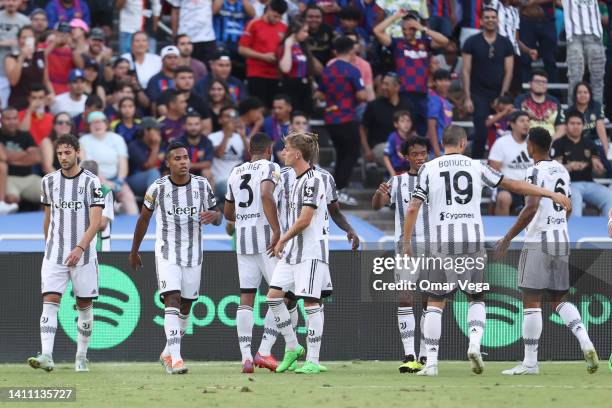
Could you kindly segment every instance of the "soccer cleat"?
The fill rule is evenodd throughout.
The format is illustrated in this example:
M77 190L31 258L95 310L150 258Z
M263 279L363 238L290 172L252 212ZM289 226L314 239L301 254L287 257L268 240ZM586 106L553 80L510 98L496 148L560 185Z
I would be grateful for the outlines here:
M502 371L503 376L504 375L535 375L539 374L539 368L536 362L536 365L531 367L527 366L522 363L510 369Z
M78 372L89 372L88 364L88 360L85 357L77 356L75 360L75 371Z
M438 374L438 369L437 365L431 365L427 366L427 364L424 368L416 373L417 376L437 376Z
M484 367L484 363L480 352L479 345L475 344L470 344L468 350L468 359L470 360L471 366L472 371L476 374L482 374Z
M298 365L297 360L295 361L289 366L288 371L293 372L298 368Z
M30 357L27 361L30 366L35 369L39 368L44 370L48 372L52 371L54 368L54 363L52 357L44 354L40 354L35 357Z
M419 371L423 369L423 366L420 362L416 361L414 355L404 356L403 362L400 366L399 369L400 373L414 373Z
M254 373L254 366L252 361L250 360L246 360L243 364L243 366L241 372L242 373L244 373L249 374Z
M323 373L328 371L328 368L326 366L319 364L318 363L319 371Z
M588 350L584 350L584 354L585 360L587 364L587 371L590 375L591 374L595 373L598 369L599 365L599 361L598 356L595 350L596 349L586 349Z
M279 373L285 372L292 364L305 354L305 348L299 344L298 344L295 350L290 350L286 349L285 352L284 357L282 361L276 369L276 372Z
M253 362L255 366L261 368L265 368L271 371L275 371L278 366L278 362L277 361L273 355L264 356L262 355L258 352L255 357Z
M164 368L166 372L166 373L171 374L172 372L172 359L170 354L169 354L165 356L161 353L159 360L161 364Z
M171 373L174 374L185 374L188 372L188 368L184 364L183 360L179 360L175 362L174 362L172 366Z
M319 365L309 361L306 361L302 366L302 367L296 369L295 372L297 374L319 374L321 371L319 367Z

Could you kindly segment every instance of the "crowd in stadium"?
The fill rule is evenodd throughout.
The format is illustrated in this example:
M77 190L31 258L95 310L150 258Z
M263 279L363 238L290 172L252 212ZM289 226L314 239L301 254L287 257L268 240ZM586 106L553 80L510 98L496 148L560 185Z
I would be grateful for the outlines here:
M341 205L356 205L348 190L351 174L360 157L367 169L384 168L390 177L408 170L401 144L419 135L430 140L430 158L442 154L442 132L454 121L473 123L470 156L485 160L511 178L522 178L533 160L527 155L525 138L530 127L542 126L555 136L551 156L561 161L571 174L574 215L581 215L584 202L606 214L612 207L612 189L593 179L612 176L608 153L606 107L612 101L612 56L606 46L610 32L608 13L612 2L554 0L177 0L4 0L0 16L0 215L38 208L42 176L59 168L52 142L67 132L80 137L82 159L98 162L100 180L114 193L120 213L137 214L137 200L164 171L164 146L177 139L189 147L193 172L207 178L221 199L231 169L247 160L249 138L259 131L269 134L279 152L294 122L321 119L335 149L334 172ZM495 196L495 214L508 215L522 205L522 197L498 190ZM568 80L559 70L565 60Z

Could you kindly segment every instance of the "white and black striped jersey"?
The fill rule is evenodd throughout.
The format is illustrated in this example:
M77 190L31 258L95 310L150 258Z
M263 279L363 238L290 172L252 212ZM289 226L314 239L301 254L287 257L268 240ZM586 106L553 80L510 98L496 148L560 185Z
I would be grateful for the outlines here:
M328 264L328 258L329 247L328 243L329 229L326 189L322 173L315 169L311 168L303 174L297 177L291 189L288 201L289 216L288 225L293 225L299 217L304 206L309 206L315 209L313 217L308 227L307 227L288 242L285 246L284 257L288 264L297 264L307 260L317 259Z
M431 250L446 254L463 254L476 252L483 248L484 235L480 208L483 185L497 188L503 177L500 173L478 160L474 160L462 154L450 154L441 156L425 163L419 170L417 186L414 196L424 201L428 200L430 227L431 234L435 239L436 245Z
M520 14L518 8L510 5L505 5L500 1L495 1L496 5L495 7L498 12L498 33L502 36L508 38L512 44L516 55L520 55L520 50L516 36L516 32L519 30L520 24Z
M230 174L227 184L226 201L234 203L236 220L235 225L237 234L236 247L237 254L257 254L266 252L266 248L270 245L272 232L269 222L265 214L261 197L261 184L265 181L270 181L277 187L280 177L280 165L267 160L260 160L255 162L248 162L234 168Z
M49 261L63 265L70 252L77 246L90 225L90 207L98 206L104 208L104 197L98 177L83 168L76 176L70 178L65 176L60 170L47 174L41 181L41 204L50 207L50 220L45 249L45 258ZM96 245L96 240L93 238L76 265L80 266L87 264L97 258Z
M567 214L565 209L548 198L540 198L538 209L534 217L525 230L525 242L541 244L542 252L552 255L569 255L569 241L567 225ZM550 191L560 192L571 197L570 184L570 175L563 165L554 160L538 161L528 172L527 181Z
M601 21L601 16L597 0L562 0L562 4L564 13L564 22L567 41L570 42L574 35L593 35L601 39L603 32Z
M406 212L415 190L417 186L417 181L418 175L406 172L392 177L388 183L391 187L390 192L390 204L395 204L395 243L403 242L403 230ZM422 247L427 251L429 250L429 244L431 239L429 231L429 207L425 202L420 209L412 236L412 242Z
M189 181L183 185L176 185L169 176L162 177L149 186L144 198L144 206L151 211L156 211L156 235L155 254L169 262L181 266L196 266L202 264L202 239L201 226L199 220L199 212L211 210L216 206L216 199L208 180L202 177L192 175Z

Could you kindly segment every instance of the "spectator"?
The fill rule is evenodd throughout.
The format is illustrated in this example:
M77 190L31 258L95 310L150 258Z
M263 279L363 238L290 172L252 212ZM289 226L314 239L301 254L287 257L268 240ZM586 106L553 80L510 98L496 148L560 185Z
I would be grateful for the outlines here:
M176 38L177 34L187 34L193 43L193 57L201 61L206 64L211 60L216 50L215 32L213 26L213 0L166 0L172 6L171 17L172 38Z
M305 11L305 19L308 26L308 36L307 41L308 47L314 56L321 65L325 66L333 56L333 42L336 37L334 30L328 25L323 22L323 11L318 5L308 5Z
M279 61L279 68L283 75L281 85L282 91L291 98L291 105L300 110L311 112L313 106L311 77L315 74L314 58L308 48L306 41L308 37L308 27L303 19L297 18L292 20L282 42L277 51L277 57Z
M214 0L213 5L213 20L216 40L218 44L222 44L226 47L234 62L238 62L240 77L244 79L244 60L238 52L238 45L240 38L243 33L248 20L255 17L255 10L250 0Z
M340 37L333 43L338 59L324 69L320 82L320 91L323 95L319 95L319 99L325 99L326 103L324 118L327 130L334 145L336 152L335 172L334 177L339 190L338 199L340 203L353 206L357 204L355 199L347 194L346 188L349 182L353 167L357 161L359 153L359 131L356 111L359 103L365 101L367 97L359 70L349 62L355 57L355 43L347 37Z
M605 165L607 161L608 143L608 139L605 127L605 116L603 106L598 102L593 99L592 89L589 83L585 82L578 82L572 93L573 94L572 105L569 109L574 109L582 113L584 126L583 135L584 137L593 141L598 147L600 151L600 156Z
M215 183L215 193L217 197L225 197L227 180L232 169L236 166L244 162L244 157L247 151L248 143L244 129L241 125L239 116L235 108L231 107L225 107L221 110L220 121L223 130L213 133L208 136L215 150L214 157L212 164L212 173Z
M337 16L341 9L347 2L346 0L300 0L304 3L309 7L315 6L321 9L324 15L323 20L328 26L334 27L338 25L338 16Z
M584 126L582 113L575 110L567 111L566 118L567 130L566 135L554 141L551 150L551 157L564 165L570 174L571 184L572 215L580 217L583 211L583 202L597 207L602 215L608 214L612 208L612 191L593 180L593 174L601 175L605 170L600 158L598 149L592 140L583 137Z
M397 111L394 115L393 122L395 129L389 136L387 142L384 152L384 163L388 173L392 177L398 174L408 171L410 167L409 161L404 156L402 152L406 150L402 145L410 139L418 136L413 125L413 121L409 111Z
M497 34L498 22L496 10L485 6L480 14L483 32L475 35L466 40L463 49L463 79L465 95L465 105L466 111L473 114L474 131L471 156L476 159L484 158L485 145L487 140L487 133L486 120L490 113L492 104L497 97L505 94L509 90L512 78L514 57L514 51L512 45L508 39Z
M80 114L73 118L74 126L77 135L81 136L82 135L89 132L89 125L87 120L89 113L96 111L103 111L103 102L100 97L95 94L88 96L85 102L85 106L84 111Z
M402 101L399 96L400 84L397 74L392 72L385 75L381 83L381 88L382 96L375 100L367 104L360 127L360 139L363 156L366 162L375 162L382 166L384 163L384 150L386 146L388 137L394 130L393 121L394 114L399 111L409 111L410 106L407 101Z
M429 19L429 12L427 4L427 0L377 0L377 4L384 10L387 16L391 16L402 10L415 13L425 19ZM394 22L386 31L389 36L400 38L403 34L403 28L401 23Z
M246 72L249 94L260 98L267 107L271 106L272 98L278 91L279 78L276 51L287 28L288 27L280 21L287 8L286 0L270 0L265 13L261 18L251 21L247 26L244 33L239 42L239 53L246 58Z
M588 69L593 90L593 100L602 103L603 99L604 79L606 60L606 53L603 43L603 31L598 2L594 1L575 2L566 0L562 0L567 46L567 53L566 57L568 70L567 74L569 82L569 99L573 100L573 92L577 83L583 80L586 65Z
M106 95L111 94L116 92L118 87L122 88L124 93L127 91L125 87L130 87L134 97L139 107L143 108L147 108L150 106L150 102L144 90L141 86L135 74L135 71L130 70L130 62L126 59L120 57L116 59L112 66L112 73L109 78L106 78ZM112 103L116 105L122 96L133 96L125 94L116 98L114 98Z
M89 25L91 24L90 11L87 2L83 0L50 0L45 9L47 15L49 26L54 27L59 23L64 22L68 23L75 18L81 19Z
M193 44L189 36L185 34L178 35L175 41L175 45L179 51L180 55L179 57L178 66L186 66L191 68L196 82L200 80L206 76L208 72L206 65L201 61L195 58L192 58L193 50Z
M7 105L10 92L10 84L4 62L7 55L11 54L18 47L18 33L21 27L28 25L30 21L26 16L17 12L22 0L4 0L4 9L0 11L0 24L3 28L0 31L0 62L3 62L0 65L0 106L4 109Z
M130 61L122 57L118 57L112 62L110 70L105 70L104 78L105 80L105 90L107 95L114 93L116 89L119 84L129 83L131 78L129 74L130 68Z
M31 26L23 26L18 32L19 53L17 55L11 54L7 55L4 61L4 67L10 86L10 95L8 99L8 103L20 110L28 108L28 93L32 84L42 84L52 93L53 89L48 79L48 74L45 54L44 51L37 51L34 32Z
M44 175L48 174L60 168L60 166L55 151L54 144L59 136L67 134L75 134L73 128L73 123L69 114L65 112L57 113L54 118L53 127L48 137L42 140L40 144L42 159L41 165L43 174Z
M177 90L169 89L163 97L166 102L166 114L164 117L160 118L162 138L163 142L168 143L178 138L183 134L184 128L185 118L187 111L187 105L186 94Z
M131 52L121 56L129 61L131 69L135 70L136 76L142 88L146 89L150 78L160 72L162 68L162 60L160 56L147 52L148 48L148 36L146 32L138 31L132 35Z
M223 80L217 79L213 79L207 93L210 106L211 125L213 133L221 130L221 126L219 120L221 109L226 106L233 106L233 102L227 85Z
M485 123L488 130L488 138L487 136L489 150L497 139L507 134L509 130L509 126L511 115L516 111L512 97L508 95L504 95L495 99L492 106L495 113L489 115Z
M68 91L69 76L71 71L76 68L75 61L79 59L79 51L75 49L71 48L71 40L70 36L71 28L68 23L64 22L59 24L57 31L50 34L47 38L47 47L45 50L47 57L49 79L53 86L54 94L58 95Z
M364 59L360 56L362 53L362 45L358 42L358 38L354 33L346 36L354 42L355 52L349 62L356 67L359 71L363 81L365 92L366 90L366 103L374 100L376 96L374 90L374 85L372 69L369 62ZM362 104L358 109L358 117L361 118L365 109L365 104ZM334 58L328 62L328 66L337 59Z
M131 44L133 40L133 35L141 30L148 36L149 49L152 53L156 53L156 37L161 10L161 0L150 0L146 3L141 0L116 0L115 7L119 12L119 54L131 53Z
M87 96L84 92L85 86L85 79L84 72L79 69L75 69L70 72L69 79L69 91L61 94L56 97L50 108L52 114L56 114L60 112L68 112L73 118L84 111Z
M160 163L160 153L161 139L160 126L159 122L152 117L144 117L138 131L137 135L129 144L128 150L129 154L129 175L126 180L128 184L134 193L139 196L144 196L148 187L154 183L161 176L159 171Z
M359 25L363 18L361 11L356 6L349 5L342 8L338 14L339 20L339 24L336 29L337 36L342 36L355 35L356 39L354 40L364 49L368 44L368 35L364 28Z
M289 132L291 114L293 107L289 96L284 94L276 94L273 98L271 114L264 119L263 126L263 132L267 134L271 138L274 143L281 141Z
M41 164L41 151L30 134L19 130L18 113L17 109L9 106L2 113L0 121L1 125L0 132L0 144L3 145L6 152L6 162L8 166L8 176L5 197L3 201L10 204L24 201L35 204L40 202L40 193L41 177L34 173L34 166Z
M83 67L86 67L88 62L93 62L97 63L99 67L105 67L110 63L113 56L113 52L112 49L106 46L106 38L103 30L99 27L91 28L88 38L88 46L81 56L84 63Z
M519 40L528 48L537 50L538 54L541 58L544 64L545 69L552 82L557 82L556 52L557 48L557 34L555 24L555 1L551 0L529 1L520 8ZM529 80L533 55L528 53L523 52L521 55L521 82L526 82Z
M442 144L442 136L445 129L451 125L453 117L453 106L447 97L451 82L451 76L449 72L445 70L437 70L433 75L434 87L429 91L427 116L428 120L428 136L432 149L433 154L437 157L443 154L444 150Z
M309 132L310 130L309 119L306 113L299 111L293 111L291 115L290 130L292 132Z
M465 98L462 81L463 61L460 53L458 50L458 44L456 40L450 39L447 45L442 52L433 58L432 63L437 65L439 69L445 69L451 73L451 84L448 97L460 117L465 116L464 105L465 107Z
M6 199L6 192L8 180L8 175L7 154L6 150L3 144L0 143L0 215L5 215L16 212L18 211L19 207L17 203L13 203L9 204L5 201Z
M84 87L84 91L86 95L96 94L100 97L102 101L106 101L106 93L104 88L102 84L102 80L100 77L100 69L98 63L93 60L89 60L85 63L84 74L85 82Z
M201 118L197 112L192 112L187 115L185 126L185 132L180 140L187 148L191 162L190 169L190 173L207 178L212 187L215 185L211 170L214 153L214 148L210 140L203 132L203 126Z
M265 106L257 97L251 97L242 101L238 107L238 110L240 118L240 123L238 126L239 132L244 127L248 139L263 128Z
M37 8L31 11L29 16L31 25L37 39L40 39L40 36L49 29L49 24L46 11L41 8Z
M432 30L436 31L448 38L451 38L457 19L455 8L456 8L454 0L432 0L430 3L430 14L428 22L429 26Z
M210 65L212 72L197 83L195 88L197 93L203 95L207 93L214 79L215 80L221 80L225 82L228 88L232 100L234 104L238 104L248 96L247 90L242 81L231 75L232 69L232 61L229 54L224 51L218 51L213 58Z
M156 114L158 100L163 92L169 89L174 89L175 87L174 82L175 70L178 66L178 62L180 54L178 49L174 46L166 46L161 51L162 64L161 71L151 77L146 88L146 94L152 104L152 112Z
M36 143L37 147L41 145L42 140L48 137L52 129L54 119L52 115L46 112L47 96L45 87L40 84L32 84L30 87L29 99L29 104L27 108L19 112L19 130L30 133Z
M102 183L108 186L113 192L118 202L121 203L123 212L130 215L134 215L138 213L138 209L134 195L128 184L124 183L128 173L128 153L126 144L123 138L116 133L108 131L107 119L101 111L93 111L86 117L89 124L91 133L85 135L80 138L82 160L93 160L98 163L100 172L99 176Z
M373 35L373 28L382 21L385 17L385 11L378 5L376 0L364 0L362 1L355 1L351 4L358 9L362 13L363 17L363 21L360 22L362 27L365 31L367 38L368 42Z
M84 60L83 56L88 52L89 45L87 36L89 32L89 28L88 24L79 18L74 18L68 23L71 28L70 36L71 40L70 44L74 51L74 61L77 67L83 69L84 67Z
M527 171L534 163L527 150L527 144L526 140L530 127L530 121L528 113L524 111L517 111L512 115L511 122L511 133L505 135L496 140L491 149L488 157L490 166L502 173L504 177L517 180L524 180L527 175ZM498 186L494 199L495 203L495 215L502 215L506 216L518 213L524 205L524 197L520 195L504 190Z
M401 9L374 28L374 34L382 45L391 49L394 58L396 69L400 79L401 87L400 97L407 100L411 105L411 110L418 134L424 135L427 131L427 83L429 75L429 63L431 55L431 49L444 48L449 40L441 34L421 25L418 13L410 12ZM384 31L393 24L402 18L403 38L392 38ZM417 31L422 33L422 37L417 40L416 35Z
M123 137L123 138L128 146L134 138L141 127L141 120L135 116L136 114L136 106L133 98L125 97L118 103L119 113L119 118L111 122L111 130Z
M531 120L531 127L542 127L548 131L551 135L556 135L552 138L555 139L564 132L563 125L564 124L563 111L557 99L547 93L548 83L548 77L546 71L539 69L534 69L529 83L530 87L529 92L523 94L518 97L515 102L515 107L520 110L526 111L529 115Z

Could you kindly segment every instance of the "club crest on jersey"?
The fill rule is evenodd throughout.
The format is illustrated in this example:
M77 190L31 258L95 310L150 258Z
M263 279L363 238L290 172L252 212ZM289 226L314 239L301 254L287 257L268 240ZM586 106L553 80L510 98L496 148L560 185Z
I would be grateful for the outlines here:
M198 212L198 211L197 207L193 206L187 206L183 207L181 206L173 205L171 209L167 210L167 214L169 215L182 216L180 215L195 216Z
M194 190L193 193L194 200L195 198L196 200L200 198L199 197L200 195L198 190Z
M79 186L78 189L78 194L83 194L84 192L84 186Z

